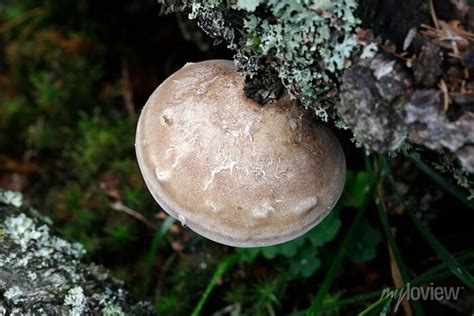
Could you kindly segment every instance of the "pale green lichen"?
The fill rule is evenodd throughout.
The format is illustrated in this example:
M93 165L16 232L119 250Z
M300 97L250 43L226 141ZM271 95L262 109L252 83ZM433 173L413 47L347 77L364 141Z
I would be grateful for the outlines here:
M107 270L98 265L85 263L81 260L85 252L82 246L76 243L71 243L53 234L48 226L38 217L34 215L26 204L22 203L21 208L1 200L0 205L0 228L3 232L3 239L0 245L0 266L9 268L2 270L2 277L0 283L0 315L89 315L101 313L105 315L124 315L132 311L139 315L154 315L152 307L147 303L135 304L122 287L122 283L113 279Z
M101 307L102 305L102 315L105 316L121 316L126 315L126 314L121 307L117 303L117 297L113 291L111 289L107 288L104 292L100 293L96 293L92 296L94 300L96 300Z
M328 117L325 109L318 107L314 107L319 95L323 94L333 88L334 84L327 72L333 73L341 70L349 65L348 59L358 44L355 32L359 22L353 14L358 4L352 0L326 1L317 0L307 1L269 1L266 5L275 18L272 22L269 18L262 18L255 14L251 14L245 19L244 28L247 34L246 46L260 57L270 57L278 63L277 73L284 85L292 96L299 97L305 107L313 107L317 115L326 121Z
M23 203L23 197L21 193L19 192L6 191L0 190L0 202L5 204L10 205L17 207L20 207Z
M69 310L71 316L81 316L86 306L86 298L81 287L77 286L78 287L71 288L68 292L68 293L65 297L64 301L64 305L70 306L70 312Z
M202 22L200 25L209 35L217 40L225 39L229 48L232 49L236 49L237 47L235 43L235 33L233 28L229 26L224 17L223 11L229 8L225 5L223 0L207 0L203 1L193 1L191 7L191 11L188 16L190 20L199 18Z
M378 45L375 43L371 43L367 45L366 45L363 50L361 55L361 59L373 59L378 51Z
M25 216L25 214L21 214L16 217L10 217L5 220L4 225L8 233L13 240L15 242L19 245L24 252L32 240L37 240L42 237L44 232L41 230L37 230L35 225L32 219Z
M14 217L8 217L4 222L5 232L24 252L31 243L36 243L36 251L29 254L32 257L44 257L46 258L52 255L69 255L77 258L81 258L85 252L84 248L80 244L76 243L71 244L65 240L49 234L49 229L46 225L36 226L35 222L24 214L20 214Z
M112 304L108 304L110 305L106 305L102 311L102 315L105 316L122 316L126 315L123 311L120 306Z
M345 122L341 120L338 120L335 122L335 126L339 129L348 130L349 128L349 127Z
M33 281L35 281L37 278L37 274L35 272L29 271L28 274L29 279Z
M13 286L5 291L4 296L7 300L11 301L12 304L15 305L19 304L22 300L23 291L17 286Z
M237 0L237 2L236 7L242 9L247 10L245 11L251 12L255 11L255 10L262 1L263 0Z
M324 120L328 120L328 114L322 105L324 96L337 87L333 77L339 72L350 65L350 57L360 46L356 33L359 22L354 13L357 7L356 0L281 0L260 1L254 0L238 1L230 8L244 10L243 27L238 23L227 22L234 16L224 0L191 1L192 11L189 18L199 18L199 25L214 38L223 39L227 42L230 48L237 51L235 58L237 64L250 79L262 72L262 67L272 67L291 96L298 98L305 107L314 109L317 115ZM375 47L370 45L363 53L366 57L374 53ZM241 27L243 32L237 36L235 30Z
M466 190L468 200L474 199L474 182L469 179L468 172L462 168L456 158L452 155L446 152L440 151L436 161L432 161L430 165L443 174L453 178L456 180L457 185ZM389 158L394 158L398 156L398 154L407 155L405 156L411 155L415 157L420 160L423 160L422 155L417 151L418 149L410 144L406 142L396 150L388 152Z
M469 177L469 172L464 169L465 168L460 167L458 162L452 155L444 153L439 156L439 162L433 164L436 169L441 172L445 174L451 174L456 181L459 186L467 190L469 195L468 195L467 199L470 200L474 199L474 182Z
M469 181L465 170L461 168L457 168L454 172L453 176L455 180L456 180L458 185L464 188L469 191L469 196L466 198L469 200L474 200L474 183L471 182L473 181Z
M9 239L12 243L17 245L21 250L20 252L12 253L2 258L2 264L10 266L16 269L23 269L27 268L31 261L38 261L41 266L47 267L51 261L66 263L71 258L79 259L85 254L85 250L80 244L74 243L70 243L49 233L49 228L45 225L37 226L34 220L22 213L16 216L10 216L5 219L2 226L4 237ZM72 268L69 273L71 280L77 281L79 277ZM28 276L32 281L36 280L36 274L29 271ZM68 268L68 264L64 264L64 269Z

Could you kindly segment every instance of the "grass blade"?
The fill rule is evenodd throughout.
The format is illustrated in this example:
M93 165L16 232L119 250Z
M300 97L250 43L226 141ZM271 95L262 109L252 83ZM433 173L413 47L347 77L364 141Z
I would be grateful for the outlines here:
M397 188L390 169L389 169L384 159L383 164L385 168L387 177L396 195L400 202L405 206L410 217L421 234L435 252L443 261L450 270L456 276L471 289L474 289L474 279L470 273L463 268L455 258L436 238L426 227L423 223L420 222L413 211L409 203L405 202Z
M474 279L470 273L464 269L450 252L434 237L424 224L419 221L411 210L408 210L408 213L413 222L424 238L428 242L431 247L449 268L454 275L455 275L472 290L474 290Z
M382 192L382 188L379 186L378 194L378 198L376 201L377 208L381 222L387 238L389 244L396 261L404 284L407 284L410 280L409 275L397 245L390 226ZM424 313L421 304L417 301L410 301L415 315L424 315ZM389 307L386 305L384 309Z
M386 303L386 302L391 299L387 296L387 297L381 299L368 306L368 307L358 314L360 316L372 315L382 307L382 304Z
M340 246L336 255L316 297L306 314L310 316L317 315L321 309L324 300L342 264L343 260L346 255L348 250L352 244L355 236L368 208L368 205L374 194L380 177L380 169L378 169L376 174L365 197L361 207L359 208L355 218Z
M436 171L419 159L414 155L408 155L408 159L414 163L416 167L425 173L437 183L444 189L450 193L455 197L461 202L470 208L474 210L474 202L467 199L466 195L456 186L458 185L453 184Z
M434 282L442 280L452 275L451 271L444 271L446 264L442 263L415 277L410 283L411 286L417 286L426 283L430 282ZM383 294L383 290L377 290L367 293L361 294L346 298L340 300L336 302L323 305L321 309L322 311L326 311L335 309L361 302L371 299L375 298L384 299L380 296ZM474 271L474 264L469 264L464 268L469 271ZM390 291L394 291L398 288L390 288ZM458 259L462 261L462 256ZM470 257L473 255L471 253Z
M191 315L194 316L199 316L202 309L210 294L224 273L236 263L240 257L240 253L236 253L230 256L220 263L217 268L213 276L207 286L198 303L195 307Z
M331 310L334 309L342 307L348 305L350 305L364 301L370 300L376 298L380 298L383 291L384 290L375 290L377 291L373 291L366 293L357 295L339 300L337 302L326 304L321 307L321 311Z
M393 300L392 296L384 305L382 310L379 315L380 316L386 316L391 310L391 305Z
M388 300L388 299L393 300L393 297L389 296L384 296L386 297L381 298L377 301L373 303L370 305L360 313L359 312L359 316L371 315L379 309L382 304ZM445 272L435 276L430 280L433 281L441 280L448 277L452 275L453 274L449 272L447 273ZM412 286L416 286L426 282L425 281L418 278L416 278L409 284ZM467 270L474 270L474 264L471 264L466 267ZM389 289L392 291L399 291L406 288L405 287L405 286L402 287L397 289L393 288ZM389 303L387 302L384 306L384 309ZM379 292L382 294L382 291Z
M143 289L146 293L148 291L151 279L151 273L153 265L154 260L156 256L161 241L164 237L172 225L174 224L175 220L172 216L167 216L155 234L150 249L150 251L145 261L145 267L144 284Z
M446 264L443 262L429 269L418 276L413 280L419 280L419 283L425 283L423 282L433 281L429 279L437 273L441 272L447 268ZM464 261L468 259L474 258L474 252L469 252L462 255L461 255L456 259L459 261Z

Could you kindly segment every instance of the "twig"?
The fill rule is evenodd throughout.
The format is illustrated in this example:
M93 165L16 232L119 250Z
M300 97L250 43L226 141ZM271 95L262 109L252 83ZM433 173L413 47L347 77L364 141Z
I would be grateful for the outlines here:
M434 28L430 26L422 24L422 31L420 32L422 35L433 39L434 43L441 47L452 51L448 52L449 56L459 59L463 51L466 51L470 46L472 41L474 41L474 34L470 32L463 29L460 25L458 21L444 22L446 21L438 21L439 25L439 28Z
M444 104L443 108L445 112L449 109L450 102L451 102L449 94L448 88L445 81L442 78L439 83L439 87L440 89L443 93L443 104Z
M44 17L44 15L38 15L34 17L33 16L32 20L27 23L27 24L21 31L18 38L20 41L23 40L29 36L35 29L40 23Z
M110 203L110 207L114 210L123 212L131 216L145 224L148 227L153 230L157 230L157 229L156 225L155 225L144 216L138 212L126 206L121 202L120 201L117 201Z
M136 115L134 100L133 87L132 89L131 79L128 60L124 55L122 58L122 72L121 70L122 78L122 93L123 99L125 106L127 112L130 117L135 117Z
M404 273L403 277L398 260L402 261L402 260L398 249L395 249L397 251L398 261L394 253L394 250L390 241L387 244L389 253L391 270L392 279L396 288L400 288L403 287L405 282L410 282L405 278L409 277L405 267L404 269ZM377 203L380 208L379 212L384 212L380 214L387 214L387 209L385 201L385 196L383 188L383 184L381 181L378 186L378 192L379 200ZM413 315L413 312L409 303L407 297L404 297L401 303L406 315L409 316ZM387 224L387 234L390 233L388 225L387 215L384 215L384 218Z
M40 166L33 163L31 163L25 164L14 159L4 154L0 154L0 170L8 172L21 173L21 174L40 173L41 168Z
M440 28L439 22L435 11L433 0L428 0L429 2L430 11L433 22L437 30L438 29Z
M6 23L2 26L0 28L0 34L6 33L7 32L32 17L41 15L45 13L45 9L38 7L28 11L14 19Z

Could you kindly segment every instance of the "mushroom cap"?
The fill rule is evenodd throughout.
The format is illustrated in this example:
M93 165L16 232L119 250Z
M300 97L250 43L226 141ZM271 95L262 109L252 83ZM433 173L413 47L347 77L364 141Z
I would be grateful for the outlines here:
M318 224L332 209L339 198L343 189L346 171L344 153L338 140L328 128L314 123L309 114L286 97L274 103L262 106L245 96L243 90L244 79L230 60L211 60L197 63L189 63L165 80L149 98L140 116L136 136L136 151L138 162L146 184L156 200L165 211L196 232L214 241L231 246L244 247L266 246L281 243L300 236Z

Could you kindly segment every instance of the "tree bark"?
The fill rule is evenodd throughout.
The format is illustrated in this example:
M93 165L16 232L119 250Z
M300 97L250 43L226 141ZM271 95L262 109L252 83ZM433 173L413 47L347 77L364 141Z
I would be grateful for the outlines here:
M85 252L80 244L68 242L52 231L47 219L41 217L39 213L25 204L22 199L21 194L8 191L0 191L0 315L155 315L154 307L149 303L141 301L137 302L131 299L124 287L123 283L113 278L104 267L82 260Z
M204 31L217 41L224 41L235 52L234 61L246 76L245 93L260 104L271 102L280 97L282 85L306 107L311 108L323 119L331 118L337 126L351 129L357 143L370 151L382 153L399 151L416 152L453 177L474 196L474 104L474 6L471 0L357 0L357 8L343 16L335 3L350 4L353 0L335 0L325 9L325 1L294 2L283 0L276 5L257 0L246 1L244 5L228 0L213 1L161 0L166 11L189 11ZM355 48L349 45L350 55L342 54L346 35L354 37L358 44ZM331 70L332 57L344 55L343 69ZM353 23L352 13L360 20L356 28ZM340 43L334 45L334 37ZM331 22L317 22L325 19ZM278 29L286 31L277 34ZM288 73L298 74L288 77ZM368 46L376 51L367 50Z

